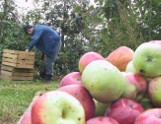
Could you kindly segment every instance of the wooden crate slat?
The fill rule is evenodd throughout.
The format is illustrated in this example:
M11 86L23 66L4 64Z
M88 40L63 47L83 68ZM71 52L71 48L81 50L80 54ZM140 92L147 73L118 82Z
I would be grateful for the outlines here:
M34 73L30 73L26 72L27 73L23 72L12 72L4 70L1 70L1 74L7 75L10 76L14 76L25 77L29 77L34 76Z
M6 53L10 53L19 54L23 54L27 53L29 55L35 55L35 53L33 52L29 52L16 50L4 49L3 48L3 52Z
M35 58L35 56L31 56L19 55L17 59L20 60L34 60Z
M14 71L15 68L11 66L1 65L1 70Z
M34 76L34 73L27 73L17 72L13 72L12 74L13 76L17 76L24 77L22 76L29 77Z
M7 53L3 53L3 57L7 58L18 59L16 58L21 59L34 60L35 58L35 56L34 55L30 55L26 53L24 54L15 54Z
M22 77L16 76L12 76L12 80L22 80L20 81L29 80L33 80L33 77L24 77L26 76Z
M24 59L17 59L7 58L3 57L2 60L4 62L17 63L21 64L19 63L28 64L34 64L34 61L29 59L28 60Z
M36 54L33 52L20 51L17 51L17 54L26 54L24 55L28 54L26 55L31 55L31 56Z
M5 62L17 63L17 59L10 58L6 58L4 57L3 56L2 61Z
M15 54L13 54L3 53L3 57L16 59L18 56Z
M23 59L17 61L18 64L25 64L23 65L30 64L34 64L34 62L30 60L21 60Z
M31 69L32 68L33 70L34 66L32 65L27 65L23 64L25 65L20 64L16 64L16 68L24 68L28 69L26 68Z
M23 72L21 73L25 72L30 73L34 73L36 71L33 69L24 69L20 68L16 68L15 67L14 72Z
M25 72L30 73L34 73L36 71L34 69L30 69L29 67L29 69L23 68L17 68L10 66L5 65L1 65L1 70L3 70L15 72L23 72L21 73Z
M1 70L1 74L4 75L12 76L12 72L3 70Z
M16 63L14 63L6 62L2 61L2 64L5 65L16 67Z
M8 76L8 75L1 74L0 77L1 79L12 80L12 76Z
M14 72L23 72L21 73L25 72L30 73L34 73L36 71L33 69L26 69L16 68L15 67Z
M1 79L6 79L14 81L32 81L33 79L33 77L24 77L14 76L10 76L2 74L1 77Z

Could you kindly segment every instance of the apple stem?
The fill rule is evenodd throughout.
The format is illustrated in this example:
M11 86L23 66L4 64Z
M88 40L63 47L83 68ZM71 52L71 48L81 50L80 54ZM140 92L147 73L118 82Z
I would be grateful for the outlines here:
M150 62L151 62L153 58L151 56L147 56L147 61Z

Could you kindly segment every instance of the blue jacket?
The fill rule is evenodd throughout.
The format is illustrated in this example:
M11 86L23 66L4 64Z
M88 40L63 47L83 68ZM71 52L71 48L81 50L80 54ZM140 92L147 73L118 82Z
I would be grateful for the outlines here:
M34 28L30 43L29 42L28 49L31 50L34 46L38 49L43 53L44 53L49 56L53 57L55 53L55 52L59 52L56 50L60 49L58 47L60 46L60 42L61 42L59 33L55 31L51 28L45 25L40 25L38 24L34 26Z

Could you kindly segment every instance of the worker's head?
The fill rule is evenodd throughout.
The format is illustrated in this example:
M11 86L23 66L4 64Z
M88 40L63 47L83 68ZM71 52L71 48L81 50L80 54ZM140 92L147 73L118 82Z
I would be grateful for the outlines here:
M33 26L28 24L24 26L24 30L26 34L31 35L32 35L33 31Z

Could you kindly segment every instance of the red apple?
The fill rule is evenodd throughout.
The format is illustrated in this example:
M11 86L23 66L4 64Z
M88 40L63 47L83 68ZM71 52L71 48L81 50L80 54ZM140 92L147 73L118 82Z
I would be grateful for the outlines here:
M86 120L86 124L119 124L116 120L110 117L106 117L101 116L97 117L92 118L87 121Z
M149 98L155 107L161 107L161 76L154 78L149 81L148 90L148 92Z
M122 97L132 99L138 101L139 101L145 96L147 89L147 82L145 78L140 74L135 73L131 72L122 72L122 73L126 80L126 87L122 96Z
M65 92L59 91L49 91L45 93L36 100L33 105L32 108L31 112L32 124L84 124L85 122L85 112L83 107L81 103L76 98L69 94Z
M161 40L152 40L150 41L149 42L149 43L161 45Z
M28 112L25 112L21 118L21 120L17 123L20 124L32 124L31 119L31 111L26 111Z
M59 88L58 90L66 92L70 94L79 100L83 106L85 111L86 120L90 119L90 118L94 117L95 111L95 106L93 98L85 88L85 87L82 86L77 84L73 84L71 85L67 85Z
M79 71L82 73L86 66L91 62L95 60L100 60L101 58L101 60L105 59L102 55L96 52L92 51L88 52L87 52L81 56L78 64L79 67Z
M144 109L141 104L133 100L125 98L121 98L119 99L112 104L111 105L106 111L105 116L111 117L115 119L117 121L118 121L119 124L133 124L136 118L143 112L144 112Z
M149 109L140 114L136 119L134 124L161 124L161 108L151 108L153 109Z
M79 72L72 72L68 74L62 78L59 84L59 88L60 87L67 85L74 84L78 84L82 85L81 77L81 73Z
M37 99L42 95L45 93L43 92L37 92L33 98L31 103L30 103L28 107L23 114L17 124L32 124L31 119L31 112L32 106Z
M111 52L106 58L106 60L113 64L115 66L121 71L125 71L127 64L133 59L134 51L130 48L126 46L121 46Z

